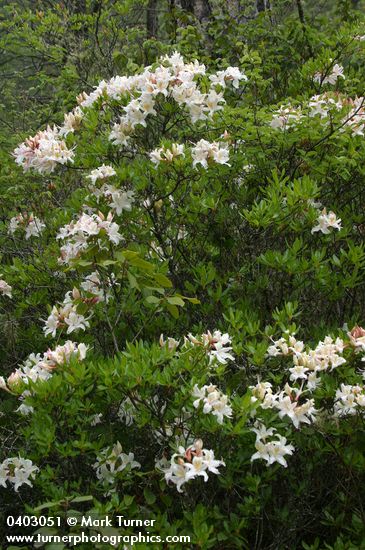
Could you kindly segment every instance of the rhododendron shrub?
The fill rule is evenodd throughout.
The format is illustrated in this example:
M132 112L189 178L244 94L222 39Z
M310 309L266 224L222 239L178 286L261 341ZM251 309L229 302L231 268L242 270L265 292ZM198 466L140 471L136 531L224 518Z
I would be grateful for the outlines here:
M364 537L363 518L365 375L364 281L365 267L363 204L365 103L361 60L365 49L361 25L353 22L332 38L328 28L312 34L306 22L289 19L273 33L268 14L253 21L226 27L227 19L211 21L204 30L215 38L208 51L203 38L191 28L182 28L173 48L169 46L147 66L130 65L123 72L95 81L70 102L67 112L58 113L12 148L12 170L29 185L29 201L11 202L1 221L3 252L1 264L0 299L4 361L0 372L2 448L0 463L1 514L29 513L65 516L70 512L155 520L156 535L189 534L193 548L360 548ZM71 532L63 520L61 533Z

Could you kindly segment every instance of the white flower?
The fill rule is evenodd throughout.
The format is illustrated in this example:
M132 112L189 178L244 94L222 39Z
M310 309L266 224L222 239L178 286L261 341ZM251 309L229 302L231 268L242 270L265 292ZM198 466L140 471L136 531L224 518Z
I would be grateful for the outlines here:
M188 481L187 475L188 471L185 464L181 458L181 461L176 463L172 461L168 470L165 471L165 479L167 482L171 482L175 484L177 488L177 491L181 493L182 489L181 490L182 485Z
M208 167L208 161L213 161L219 164L225 164L229 166L228 162L229 158L229 154L228 145L216 142L211 143L203 139L201 139L192 149L193 167L200 163L206 170Z
M332 69L331 73L327 74L321 73L319 72L315 73L314 77L314 81L324 84L329 84L334 85L340 77L344 79L345 79L345 77L343 73L344 70L342 66L338 64L335 64Z
M293 423L293 424L298 430L301 423L311 424L315 419L314 415L315 415L317 411L314 407L314 399L310 399L305 402L301 405L299 405L297 400L288 395L284 395L284 392L282 392L278 397L275 407L279 410L279 417L282 418L285 416L289 417Z
M279 129L283 131L290 128L295 127L298 122L303 118L300 109L295 109L289 105L288 107L282 106L274 113L271 121L270 126L274 129Z
M20 486L26 484L32 487L31 481L39 470L39 468L33 464L31 460L18 457L14 457L4 460L0 466L0 483L6 488L6 480L14 485L14 490L17 492Z
M221 474L220 473L218 469L221 466L225 466L225 462L222 460L216 460L214 456L214 451L212 450L203 449L202 451L203 455L203 459L206 466L207 470L217 475Z
M32 214L20 214L15 217L11 218L9 226L9 233L14 234L17 230L21 228L25 230L25 237L27 240L32 236L39 237L46 226L39 218L35 216L31 213Z
M262 459L266 461L268 466L276 462L287 468L287 463L284 457L287 455L291 455L295 449L291 444L287 445L286 442L287 442L286 438L276 434L277 439L272 440L268 442L265 442L266 438L273 435L271 429L268 430L263 426L260 433L258 430L252 430L257 432L255 447L257 452L251 457L251 461ZM263 437L260 436L262 432Z
M122 447L119 441L111 448L106 448L101 451L96 462L93 466L96 471L97 478L103 482L113 484L115 481L115 477L117 473L123 471L128 466L132 469L141 467L140 463L135 461L133 453L126 454L122 452Z
M306 380L307 378L307 373L309 369L304 367L301 365L296 365L293 367L288 369L291 374L290 376L290 380L297 381L298 379L302 379Z
M27 171L33 169L41 174L53 172L58 164L65 164L68 162L73 162L74 152L68 149L64 141L60 139L60 135L58 130L55 126L53 129L48 126L46 130L38 132L34 137L30 137L17 147L14 151L13 155L17 164L23 167L23 171Z
M225 87L226 85L226 81L232 81L233 88L238 88L240 80L247 80L247 76L240 71L238 67L229 67L223 71L218 71L218 73L209 77L213 85L213 86L218 85Z
M100 232L104 231L110 242L117 244L122 240L122 236L119 232L119 225L112 221L114 217L110 211L106 218L100 211L99 214L90 214L83 213L79 219L75 222L74 221L60 229L56 239L67 240L66 244L61 248L61 256L58 261L61 263L68 263L73 259L77 258L80 253L87 249L89 239L98 238L97 242L99 246L104 246L100 237Z
M159 339L159 343L161 347L167 346L170 351L176 350L180 343L180 339L179 341L171 337L167 337L167 340L164 339L164 335L162 334L161 334Z
M78 106L72 110L74 111L69 112L64 115L64 123L59 129L59 136L66 136L70 133L74 133L74 131L79 129L84 114L81 108Z
M107 165L103 164L103 165L96 169L92 170L89 176L87 176L91 181L94 186L98 179L102 179L103 180L112 176L116 175L116 171L114 170L112 166Z
M203 477L205 482L208 481L208 476L205 470L207 469L207 465L204 460L203 456L194 456L191 463L184 463L187 470L186 477L186 481L187 481L196 477L201 476Z
M134 192L130 190L128 191L123 191L111 186L106 186L103 190L104 195L110 199L110 203L109 204L112 209L115 210L116 214L119 215L123 212L123 210L129 211L132 209L132 205L134 198Z
M276 428L266 428L266 427L263 423L257 422L256 422L254 426L255 427L250 430L256 434L256 441L260 440L264 440L265 441L268 437L272 436L276 432Z
M319 214L317 221L319 224L312 228L311 233L314 233L320 231L324 234L330 234L330 228L334 229L341 230L341 220L336 217L335 213L331 211L327 214L326 208Z
M338 417L348 416L351 415L355 415L357 411L359 406L364 408L365 404L365 387L357 385L351 385L341 384L340 388L336 390L336 399L334 405L334 415Z
M84 316L79 314L75 311L71 311L68 316L65 320L66 325L68 325L67 334L69 334L77 330L85 330L89 326L89 322L86 320Z
M212 349L209 353L209 358L211 363L215 360L222 364L227 364L227 360L234 361L234 357L228 352L232 350L232 347L224 347L223 343L218 342L214 345L214 349Z
M203 449L203 442L200 440L196 440L193 446L186 449L183 447L179 447L178 452L172 455L168 468L165 460L161 468L157 463L156 466L163 471L167 482L171 482L176 485L178 492L182 492L181 486L190 480L200 476L204 478L204 482L208 480L208 471L217 475L221 474L217 468L226 464L221 460L216 460L212 450Z
M26 231L25 238L28 239L32 236L39 237L45 227L45 225L40 219L36 217L32 217L31 220L30 218L26 227Z
M193 403L193 407L198 408L201 400L203 403L203 413L207 414L210 413L217 417L217 421L222 425L224 417L230 418L232 415L232 409L228 402L228 397L218 390L215 385L204 386L200 388L195 384L193 391L193 396L198 398Z
M182 144L173 143L170 148L166 148L162 147L154 150L149 153L149 156L152 162L157 166L162 162L172 162L176 157L181 156L185 157L184 150L184 145Z
M7 296L10 298L12 297L12 288L5 280L1 279L0 280L0 294Z

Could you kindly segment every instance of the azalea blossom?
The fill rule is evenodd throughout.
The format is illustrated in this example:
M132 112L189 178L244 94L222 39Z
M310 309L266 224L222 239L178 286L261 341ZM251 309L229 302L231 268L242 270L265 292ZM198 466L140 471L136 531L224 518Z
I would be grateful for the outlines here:
M127 454L123 452L120 442L119 441L111 448L106 448L102 450L98 456L96 461L93 466L96 471L97 478L103 482L111 484L115 483L115 476L120 472L124 470L128 465L130 469L140 468L141 467L140 463L134 460L134 454L130 452Z
M162 162L168 163L173 161L176 157L181 156L185 157L184 150L184 145L175 143L173 143L170 148L161 147L150 152L149 156L152 162L157 166Z
M65 164L69 162L73 163L74 152L68 149L65 142L61 138L59 131L56 127L52 128L48 126L46 130L38 132L35 136L27 139L15 149L13 154L16 163L26 171L33 169L39 173L44 174L53 172L58 164Z
M341 230L341 219L337 218L334 212L330 211L328 214L326 208L324 208L317 218L318 225L312 228L311 233L319 232L320 231L324 234L328 234L331 232L330 229L334 229Z
M116 171L114 170L112 166L106 165L104 164L98 168L92 170L88 177L94 185L98 179L104 180L105 179L113 176L116 175Z
M294 108L291 106L284 106L282 105L273 115L270 125L273 129L278 129L283 131L291 128L295 127L299 121L303 118L300 108Z
M334 408L334 416L338 417L342 417L355 415L358 411L363 414L365 407L365 386L355 385L349 385L342 383L340 387L336 390Z
M195 408L199 407L201 400L203 403L203 413L207 414L210 413L217 417L218 423L222 424L224 417L231 418L232 414L232 408L229 404L228 397L218 390L215 385L204 386L200 388L195 384L193 391L193 396L196 398L193 404Z
M208 167L208 162L213 161L219 164L225 164L230 166L228 162L229 158L229 154L228 145L216 142L211 143L203 139L202 139L192 148L191 152L193 160L193 167L200 163L206 170Z
M12 457L4 460L0 465L0 485L6 488L6 482L12 484L15 491L18 492L19 487L25 484L31 487L33 487L31 480L33 480L39 470L39 468L33 464L31 460L22 458L23 457Z
M185 345L190 344L203 347L206 349L210 363L217 361L222 364L227 364L227 360L235 360L231 353L232 347L227 345L232 341L227 333L222 334L221 331L215 330L213 334L209 331L206 333L202 334L200 338L195 337L190 333L185 340Z
M178 492L182 493L182 486L189 481L198 477L203 477L204 481L208 480L208 471L217 475L221 474L218 467L225 466L224 460L216 460L213 451L203 448L203 442L200 440L196 440L193 445L186 449L180 445L177 452L172 455L170 462L164 461L163 465L158 464L159 469L163 470L164 476L166 481L175 484Z
M88 248L89 240L96 238L99 246L103 246L100 237L100 233L103 232L111 243L119 244L123 236L119 233L119 225L112 221L114 217L110 211L106 218L101 212L91 215L83 213L79 219L61 228L56 238L67 241L61 248L61 256L58 262L68 264L72 260L78 258L80 254Z
M159 339L159 343L161 347L163 347L167 346L170 351L172 351L176 349L179 346L180 340L177 340L171 337L167 337L167 340L164 339L164 335L162 334L161 334Z
M59 129L59 136L66 136L70 133L73 133L80 128L82 119L84 114L81 108L77 105L71 112L64 114L64 121L63 125Z
M343 74L344 70L342 66L338 64L336 64L332 67L332 71L328 74L317 72L314 76L314 81L315 81L321 84L328 84L335 85L339 77L345 79L345 75Z
M9 233L14 234L17 230L21 229L25 230L25 237L27 241L31 236L39 237L46 226L39 218L35 216L31 213L32 214L20 214L12 218L11 218L9 226Z
M45 336L50 335L54 338L56 335L56 331L60 328L67 328L67 335L77 330L85 330L89 325L89 321L82 315L77 313L77 306L70 302L65 302L59 307L53 306L51 313L45 322L44 330Z
M1 279L0 279L0 295L6 296L10 298L12 297L12 288L5 280Z
M268 466L269 466L276 462L285 467L287 467L287 462L285 458L286 455L292 455L295 449L292 445L288 444L286 438L282 436L278 435L277 438L268 442L265 442L258 438L255 443L256 453L252 454L251 461L259 459L265 460Z

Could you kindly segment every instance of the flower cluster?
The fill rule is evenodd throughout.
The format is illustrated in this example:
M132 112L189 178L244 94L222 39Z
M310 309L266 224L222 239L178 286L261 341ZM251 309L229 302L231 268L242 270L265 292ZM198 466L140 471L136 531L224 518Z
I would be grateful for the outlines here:
M75 288L73 291L66 293L63 303L59 306L53 306L51 313L45 322L44 331L46 336L51 334L54 339L57 329L62 328L67 328L67 335L78 330L85 330L89 325L89 321L82 315L77 312L77 305L73 302L80 299L80 292ZM93 304L100 300L96 296L91 302Z
M268 349L268 356L284 356L291 357L293 361L293 366L288 368L289 378L295 383L299 382L301 387L292 387L286 382L284 389L273 392L271 382L258 382L256 386L251 386L251 400L253 404L257 403L261 409L272 409L277 410L280 418L288 417L292 422L295 428L299 429L301 423L310 424L314 422L318 411L315 407L315 402L313 398L309 399L304 398L305 392L312 392L320 383L320 373L329 372L347 362L342 353L346 346L352 346L355 351L365 351L365 330L360 327L356 327L348 333L350 341L347 345L340 337L335 340L328 335L313 349L305 349L304 343L296 339L294 335L288 332L282 337L273 343ZM336 393L335 413L338 417L342 414L352 414L352 405L357 403L357 398L352 395L351 386L343 386ZM356 392L360 395L358 404L361 405L365 400L359 393L359 386L354 386Z
M251 399L253 403L259 401L262 409L275 409L279 411L279 417L282 418L286 416L291 420L295 428L299 429L301 423L311 424L315 419L316 410L314 406L314 399L301 400L301 397L304 392L300 389L292 387L288 384L285 385L284 390L273 393L271 384L267 382L263 383L259 383L255 386L251 386L252 395Z
M34 382L47 380L52 376L52 372L58 367L68 364L72 357L81 361L85 359L88 347L83 343L75 343L68 340L63 345L59 345L53 350L49 349L43 355L39 354L31 354L21 367L15 370L6 380L0 376L0 388L10 392L14 391L20 383L29 384L29 381Z
M212 335L209 331L201 335L199 339L190 334L185 339L185 345L192 344L196 346L200 346L206 349L210 363L217 361L222 364L226 364L228 359L234 361L234 357L228 352L232 351L232 347L227 345L231 343L231 339L227 333L222 334L221 331L215 330Z
M301 110L295 108L291 106L284 106L282 105L273 115L270 125L273 129L278 129L283 131L296 126L296 125L303 117Z
M184 150L184 145L175 143L173 143L170 148L161 147L154 150L149 153L149 156L151 160L157 167L161 162L168 163L173 161L176 157L181 156L185 157Z
M99 213L90 215L83 213L79 219L61 228L57 236L58 239L67 240L66 244L61 247L61 256L58 262L67 264L72 260L77 258L81 252L88 249L89 239L97 237L99 246L103 246L101 240L102 235L106 235L110 242L117 244L121 241L122 237L119 231L119 225L112 221L114 217L110 212L106 218L100 211Z
M12 288L5 280L1 279L0 280L0 294L4 296L8 296L10 299L12 296Z
M104 301L108 302L111 296L110 288L112 284L115 285L119 284L115 282L115 275L111 273L110 280L105 281L101 282L99 273L96 271L85 277L84 281L82 281L80 285L83 290L97 298L99 302Z
M163 347L167 346L170 351L176 350L179 345L180 341L181 340L177 340L172 337L167 337L167 340L164 339L164 335L162 334L161 334L159 339L159 343L161 347Z
M355 351L355 353L357 353L361 351L365 351L365 329L357 325L355 326L354 326L352 330L347 333L348 336L350 340L350 345L354 347ZM361 360L365 362L365 356L363 356Z
M119 441L111 448L104 448L101 452L93 466L96 471L97 478L103 482L111 484L115 483L115 477L117 473L123 471L128 465L131 469L136 468L140 468L141 466L138 462L134 460L134 453L125 454L122 450L122 447Z
M219 164L225 164L230 166L228 162L229 158L229 152L228 145L217 142L213 142L211 143L203 139L196 143L195 147L193 147L191 152L193 160L193 167L200 163L206 170L208 167L208 162L213 161Z
M334 408L334 415L340 417L351 415L355 415L360 408L362 415L365 409L365 386L355 385L351 385L341 384L340 388L336 390Z
M39 470L39 468L33 464L31 460L18 457L12 457L4 460L0 465L0 486L7 487L6 482L8 482L14 486L16 493L21 485L26 484L31 487L33 486L31 481Z
M311 97L308 104L309 110L309 116L312 117L319 115L322 118L326 118L333 110L338 111L343 109L345 103L338 95L335 100L333 96L332 98L327 92L322 94L316 95Z
M84 114L81 108L77 105L71 112L64 114L64 123L59 129L59 135L66 137L69 133L73 133L79 129L81 124L82 119Z
M331 229L341 230L342 226L341 225L341 219L336 217L335 213L331 211L327 213L326 207L319 214L317 220L317 225L311 229L311 233L319 232L320 231L324 234L329 234Z
M298 378L308 379L308 372L318 372L332 370L347 362L342 355L344 348L344 342L340 337L335 340L330 336L326 336L322 342L321 340L314 349L304 350L304 342L296 340L294 334L288 334L274 342L268 349L268 356L286 355L284 356L292 355L294 366L290 369L292 381Z
M357 97L353 100L348 100L351 106L350 110L342 121L345 128L350 128L352 132L352 136L361 135L359 136L364 136L365 124L365 110L364 106L365 102L365 97Z
M196 398L193 404L195 408L199 407L201 401L203 401L203 413L207 414L210 413L215 416L216 416L218 423L222 424L224 417L231 418L232 416L232 408L229 404L228 397L221 392L215 385L204 385L201 389L195 384L193 391L193 396Z
M32 214L20 214L10 219L9 230L9 234L14 234L18 229L22 228L25 232L25 238L28 240L31 236L39 237L43 230L46 226L39 218L35 216L31 213Z
M129 211L132 209L132 205L134 197L134 192L130 190L126 191L123 191L111 185L104 184L100 189L95 187L90 188L93 194L96 198L98 203L102 196L106 201L111 209L114 210L117 215L120 215L124 210Z
M293 446L287 443L287 439L279 434L275 434L276 430L275 428L271 428L267 429L263 424L257 423L256 427L251 430L256 433L256 438L255 447L257 452L251 456L251 461L259 459L265 460L268 466L276 462L287 468L287 462L285 458L286 455L292 455L294 450L295 450ZM275 435L276 439L266 440Z
M103 164L103 165L91 171L91 173L86 177L91 180L92 184L95 185L96 181L100 179L103 180L113 176L116 175L116 172L112 166Z
M339 77L340 78L346 79L343 73L344 70L342 66L338 64L335 64L335 66L334 64L330 73L328 71L323 73L319 72L316 72L314 76L314 81L319 83L322 84L328 84L335 85Z
M180 445L178 452L173 454L168 468L162 468L166 481L176 485L178 492L182 492L181 488L183 484L199 476L203 477L204 481L208 480L208 471L217 475L221 472L217 469L221 466L225 466L224 460L216 460L214 456L214 452L211 450L204 449L202 440L197 439L192 446L186 449Z
M172 98L181 106L186 108L192 122L209 118L216 112L222 109L222 105L225 101L222 94L216 91L217 86L224 88L229 81L237 89L241 80L247 80L246 76L236 67L230 67L214 75L210 75L211 88L204 94L200 89L196 79L205 75L206 71L205 66L195 61L191 63L185 63L183 57L177 51L171 55L161 58L159 66L155 70L147 66L142 74L131 76L116 76L107 82L102 80L91 94L81 93L77 100L82 108L89 107L101 98L105 101L107 100L120 101L123 96L129 98L129 102L123 107L124 115L120 117L119 123L115 123L109 138L115 145L126 145L137 126L146 126L146 119L148 115L156 115L155 105L157 97L161 95L167 98Z
M65 164L68 162L73 162L74 152L68 149L65 142L60 138L61 136L59 131L56 127L52 128L48 126L46 130L38 132L34 137L30 137L17 147L14 151L15 162L19 165L26 171L33 169L41 174L53 172L58 164Z

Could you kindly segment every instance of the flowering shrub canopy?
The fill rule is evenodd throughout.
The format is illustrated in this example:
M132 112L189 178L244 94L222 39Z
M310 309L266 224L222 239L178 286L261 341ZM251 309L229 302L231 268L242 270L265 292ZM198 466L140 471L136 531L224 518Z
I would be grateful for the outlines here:
M79 513L155 519L160 535L189 534L193 548L280 548L331 549L360 548L364 537L362 484L364 480L365 346L365 267L363 193L365 140L363 22L335 12L336 37L325 21L309 23L300 11L282 15L283 1L268 13L248 15L243 23L218 2L209 22L191 26L181 10L181 29L172 31L166 14L166 40L149 40L139 48L140 31L131 24L120 39L121 51L114 50L115 17L131 13L138 2L115 2L107 17L93 13L70 15L62 5L29 19L40 18L45 41L55 22L68 21L76 43L103 28L103 42L95 42L95 59L88 59L90 74L78 56L78 67L61 66L72 97L57 80L59 103L39 105L39 123L8 140L1 223L0 309L2 360L0 375L1 404L0 514L45 512L65 518L70 507ZM55 44L51 55L62 58L64 45ZM110 65L99 58L108 44ZM80 79L69 76L79 69ZM129 39L136 47L125 49Z

